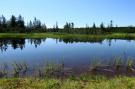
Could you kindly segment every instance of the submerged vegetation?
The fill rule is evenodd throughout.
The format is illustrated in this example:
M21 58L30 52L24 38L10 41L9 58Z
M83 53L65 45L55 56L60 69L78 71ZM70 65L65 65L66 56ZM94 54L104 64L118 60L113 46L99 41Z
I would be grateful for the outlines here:
M29 65L25 62L15 62L17 61L13 62L12 64L5 63L1 64L0 69L0 77L2 78L6 77L4 78L11 77L17 78L22 77L49 77L49 76L51 77L56 75L56 76L63 73L64 71L64 65L63 61L62 63L49 62L45 62L47 63L40 65L42 64L39 64L31 66Z
M11 64L5 63L1 63L0 68L0 89L134 89L135 87L135 77L134 79L135 73L135 63L133 59L131 58L124 59L116 57L110 61L106 62L97 59L93 59L93 61L91 61L89 67L87 71L82 71L81 74L76 74L73 69L71 69L67 71L65 66L64 61L63 61L59 63L53 62L49 62L47 61L42 64L36 65L32 65L32 66L25 62L14 62ZM13 44L12 46L16 48L17 47L22 47L25 42L24 39L18 39L16 42L14 39L10 40L8 39L4 41L8 44ZM31 39L30 41L31 43L35 42L35 46L36 45L40 44L41 40L39 39ZM70 42L70 40L66 40L66 42ZM1 43L4 43L2 40ZM4 44L5 46L6 48L6 44Z
M64 61L58 63L56 62L50 62L46 61L45 63L33 65L29 65L28 63L24 62L16 62L16 61L11 64L5 63L1 64L0 69L0 77L3 78L13 77L17 78L28 77L35 77L44 78L48 77L51 78L53 77L58 78L62 78L67 77L71 75L74 76L78 76L84 73L87 73L91 75L96 75L98 74L103 75L108 77L112 77L120 75L131 76L135 76L135 62L131 59L129 58L125 61L120 58L116 58L110 61L106 62L104 62L99 60L93 59L94 60L90 62L89 67L84 70L81 71L80 74L78 74L79 72L73 70L75 69L65 66Z
M57 63L55 62L49 62L47 61L44 66L41 64L33 67L33 68L25 62L13 62L11 66L9 67L7 63L3 63L0 68L0 78L1 76L0 83L0 88L3 89L134 89L135 87L134 82L135 84L135 78L133 77L135 72L134 69L134 61L129 58L128 60L124 62L120 61L123 59L117 58L116 58L112 61L114 62L109 62L105 64L104 64L99 60L98 60L91 62L93 64L90 64L90 70L86 72L83 71L81 74L77 75L70 74L66 75L67 72L65 70L64 62ZM112 76L105 75L110 71L115 73L114 76L110 75ZM129 72L126 75L127 71L126 73L127 70ZM131 73L131 75L128 75L129 73Z

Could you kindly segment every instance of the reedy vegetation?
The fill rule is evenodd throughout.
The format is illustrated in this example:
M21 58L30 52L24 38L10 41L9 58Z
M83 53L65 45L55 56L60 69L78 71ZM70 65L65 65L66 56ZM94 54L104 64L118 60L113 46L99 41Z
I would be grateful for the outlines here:
M114 59L110 60L107 62L106 61L104 65L104 61L102 61L98 59L96 59L92 60L90 65L92 65L89 67L93 69L91 70L97 70L98 68L107 67L107 68L111 67L112 68L113 66L114 70L116 70L116 71L120 69L120 67L124 68L124 66L127 70L127 72L135 70L133 69L135 65L135 64L134 60L132 58L128 58L124 61L125 60L121 60L123 59L119 57L115 57Z
M3 63L3 65L1 65L1 69L0 73L1 75L0 84L0 88L3 89L134 89L135 87L134 82L135 84L135 78L130 76L129 77L123 76L117 76L109 78L105 76L101 75L92 75L88 73L83 73L78 76L73 75L69 75L69 76L64 78L58 77L54 74L56 73L60 73L64 71L64 63L63 61L59 63L54 62L50 62L46 61L44 67L43 65L39 66L40 65L35 66L32 68L25 62L13 62L12 65L12 70L10 70L7 63ZM130 72L132 72L132 70L131 70L134 66L134 61L130 58L128 58L126 62L122 62L122 59L118 58L115 58L114 60L104 64L99 60L92 62L90 63L94 63L89 65L91 65L90 68L92 67L96 69L97 68L105 66L112 66L116 68L116 72L118 68L116 67L120 66L124 66L127 68L127 72L130 68ZM32 72L35 75L31 75ZM10 75L11 73L12 75L12 76ZM98 71L97 69L96 71ZM32 69L34 70L31 70Z
M12 64L4 63L1 65L0 70L0 77L3 78L11 77L15 78L24 77L51 77L55 76L55 73L58 73L56 74L63 72L64 70L64 64L63 62L59 63L53 62L47 62L42 65L34 65L30 67L30 65L29 65L25 62L15 62L17 61L13 62ZM9 68L10 66L10 70Z
M31 66L29 65L25 62L16 62L16 61L12 63L12 66L11 64L3 63L0 68L0 77L3 78L11 77L15 78L28 77L37 77L41 78L50 77L61 77L65 76L66 72L69 72L67 71L65 71L65 66L64 61L60 62L61 63L53 62L48 62L48 61L44 63L39 65L35 65ZM134 64L135 62L130 58L129 57L126 61L122 61L122 59L120 58L114 58L116 59L103 63L102 61L94 59L92 60L89 67L90 71L98 71L104 69L108 69L114 71L119 71L121 67L122 68L124 69L124 67L126 71L125 76L126 74L126 73L131 72L135 72L134 68L135 64ZM70 76L73 74L68 74L68 76ZM73 71L71 67L71 70L68 70L71 71ZM77 75L72 75L75 76ZM11 66L8 66L9 65Z

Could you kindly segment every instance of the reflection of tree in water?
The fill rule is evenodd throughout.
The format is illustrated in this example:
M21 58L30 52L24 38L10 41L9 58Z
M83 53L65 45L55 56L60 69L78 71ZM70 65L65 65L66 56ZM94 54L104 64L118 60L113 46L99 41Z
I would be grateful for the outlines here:
M109 46L111 46L112 40L110 39L107 40Z
M20 48L22 50L25 46L26 41L25 43L26 39L0 39L0 49L2 52L7 50L10 45L14 50L18 48ZM28 39L28 43L29 41L30 43L35 45L36 49L38 47L36 46L41 46L39 45L47 39Z
M96 39L92 39L86 38L88 39L84 38L86 39L73 38L66 38L62 39L59 39L59 42L63 42L67 44L68 43L72 43L83 42L94 43L98 43L102 44L102 43L104 39L98 39L94 38Z
M13 49L17 49L18 48L23 49L25 46L25 39L14 39L12 40L11 41L11 45Z
M46 41L46 39L28 39L28 43L29 41L30 43L35 45L36 48L41 45L41 43Z
M45 39L25 39L21 38L23 39L0 39L0 49L2 52L7 50L10 45L13 49L21 48L20 49L22 50L25 46L26 40L28 40L26 41L32 45L33 43L35 47L36 48L41 45L41 43L46 41L46 37ZM94 39L96 38L91 39L87 38L89 39L84 38L86 39L72 38L66 38L62 39L56 39L56 43L61 42L63 42L67 44L68 43L74 43L81 42L94 43L98 43L102 44L104 40L105 39ZM109 46L111 46L112 40L110 39L107 40ZM116 42L115 38L114 41Z
M17 49L18 48L23 49L25 44L25 39L0 39L0 47L1 51L6 51L9 46L10 46L10 44L13 49Z
M2 52L7 50L8 46L7 45L7 41L5 41L5 42L0 40L0 48Z

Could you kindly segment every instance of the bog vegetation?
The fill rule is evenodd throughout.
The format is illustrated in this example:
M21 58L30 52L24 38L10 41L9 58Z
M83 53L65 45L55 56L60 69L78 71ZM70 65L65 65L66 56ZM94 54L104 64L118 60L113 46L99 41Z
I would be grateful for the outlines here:
M124 63L118 58L117 58L112 62L108 62L108 64L107 65L103 65L100 61L91 62L94 64L91 64L90 69L91 67L91 74L87 72L81 74L77 76L72 74L71 74L67 76L63 76L65 75L64 68L64 63L62 62L59 64L52 62L46 62L46 65L41 67L42 66L34 66L33 71L32 73L30 66L27 63L23 62L24 63L18 62L13 62L12 65L12 70L9 70L8 64L4 63L1 65L0 78L1 76L0 83L0 88L3 89L134 89L135 87L134 82L135 84L135 78L130 76L124 75L116 75L112 77L98 74L102 72L100 70L104 70L105 70L112 73L111 70L117 73L121 73L121 69L125 68L128 73L133 73L134 71L134 61L130 59L129 59ZM103 72L104 75L107 72ZM34 74L34 76L29 74ZM96 75L95 72L98 72ZM98 71L99 67L100 69Z

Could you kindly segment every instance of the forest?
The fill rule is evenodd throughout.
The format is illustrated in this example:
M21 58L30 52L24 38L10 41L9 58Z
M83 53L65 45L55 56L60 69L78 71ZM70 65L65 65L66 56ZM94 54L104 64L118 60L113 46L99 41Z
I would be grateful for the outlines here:
M114 33L134 33L135 31L135 27L131 25L129 26L122 27L117 25L115 27L112 19L108 24L108 26L104 26L106 25L102 22L99 27L98 25L97 27L96 23L92 23L94 24L91 26L90 26L86 24L86 26L84 27L75 27L75 24L72 22L66 22L64 26L62 27L64 28L59 28L58 23L57 21L56 24L52 27L54 28L49 28L45 25L47 24L42 23L40 20L35 17L34 20L31 20L27 23L25 22L24 17L23 17L20 15L17 17L13 15L11 17L8 21L5 16L1 15L3 16L0 16L0 33L37 33L54 32L59 33L80 34L97 34Z

